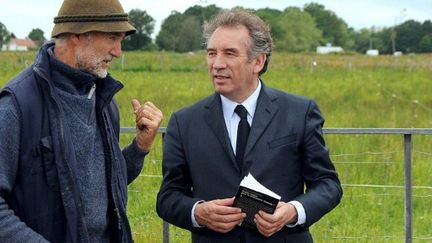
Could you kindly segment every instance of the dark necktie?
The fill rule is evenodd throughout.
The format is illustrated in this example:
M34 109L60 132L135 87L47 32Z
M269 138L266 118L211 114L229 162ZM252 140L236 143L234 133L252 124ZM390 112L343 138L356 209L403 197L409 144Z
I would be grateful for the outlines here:
M238 104L234 111L241 117L240 121L238 125L237 135L236 150L236 161L240 167L241 168L242 166L243 158L248 137L250 129L249 122L248 124L247 117L247 111L244 106Z

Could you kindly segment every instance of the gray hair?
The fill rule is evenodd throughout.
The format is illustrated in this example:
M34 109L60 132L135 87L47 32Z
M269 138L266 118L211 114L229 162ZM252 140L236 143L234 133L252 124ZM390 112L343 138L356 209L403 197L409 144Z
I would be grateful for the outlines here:
M57 36L52 38L52 41L54 41L57 47L58 46L62 46L66 45L66 41L69 37L73 35L77 35L78 34L68 33L62 33ZM92 32L88 32L81 34L86 36L88 41L91 41L92 39Z
M263 53L266 55L266 60L262 69L259 73L260 75L266 72L268 64L270 60L273 44L269 26L261 19L257 16L243 9L233 9L231 10L223 10L209 22L205 22L203 28L203 35L206 45L208 45L209 40L214 31L219 27L226 27L245 26L248 30L250 38L248 42L249 46L248 55L249 61Z

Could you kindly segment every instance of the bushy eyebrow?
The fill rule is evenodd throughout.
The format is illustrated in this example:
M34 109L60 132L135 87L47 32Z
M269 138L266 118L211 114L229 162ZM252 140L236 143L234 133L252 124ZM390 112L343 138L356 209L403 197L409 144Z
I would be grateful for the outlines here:
M221 50L224 52L230 52L237 53L240 51L236 48L228 48ZM214 51L216 51L216 48L207 48L207 52Z
M224 52L240 53L238 52L240 51L236 48L227 48L223 50L225 51Z
M109 32L109 34L117 36L123 36L124 33L122 32Z
M112 37L121 38L121 40L124 40L126 36L125 35L124 33L120 32L109 32L108 35Z

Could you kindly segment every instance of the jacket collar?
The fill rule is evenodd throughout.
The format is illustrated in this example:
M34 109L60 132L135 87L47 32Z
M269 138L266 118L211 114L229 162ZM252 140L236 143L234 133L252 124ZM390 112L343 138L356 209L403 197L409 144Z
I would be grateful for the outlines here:
M33 68L33 69L42 79L48 83L52 90L53 86L52 73L54 67L57 68L61 67L60 73L66 71L67 69L67 73L77 75L77 79L83 79L88 81L95 82L97 86L96 93L98 97L102 99L103 103L109 103L113 97L119 90L123 88L123 84L119 81L113 78L108 74L106 78L102 79L97 78L92 75L70 67L65 64L60 62L59 60L53 61L55 63L53 66L50 59L55 58L54 55L50 54L55 47L55 42L48 42L42 46L36 56L35 62Z
M239 170L237 163L235 161L234 153L230 142L223 115L221 98L219 94L215 93L207 100L204 106L205 111L204 114L204 119L211 129L219 141L225 151L232 161L236 169Z
M275 103L278 98L272 91L272 90L266 87L262 81L262 88L260 94L258 98L257 105L250 132L247 144L245 150L245 157L247 160L247 154L251 151L258 140L262 135L270 123L277 112L278 111L278 107Z

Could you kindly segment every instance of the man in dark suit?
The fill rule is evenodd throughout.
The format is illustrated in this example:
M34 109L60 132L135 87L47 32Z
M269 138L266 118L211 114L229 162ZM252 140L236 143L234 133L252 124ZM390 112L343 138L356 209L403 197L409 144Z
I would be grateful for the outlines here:
M311 100L266 87L259 77L266 71L272 49L272 40L268 26L258 17L242 10L224 10L205 26L204 35L207 45L207 61L210 74L216 93L191 106L174 113L170 118L164 142L163 163L163 180L157 200L157 213L165 220L175 225L192 231L192 242L313 242L308 228L336 206L341 200L342 190L337 174L331 161L323 138L322 127L324 121L316 104ZM241 226L246 214L232 204L240 182L247 173L252 174L259 182L282 197L274 213L270 214L260 211L254 219L258 230L248 230Z

